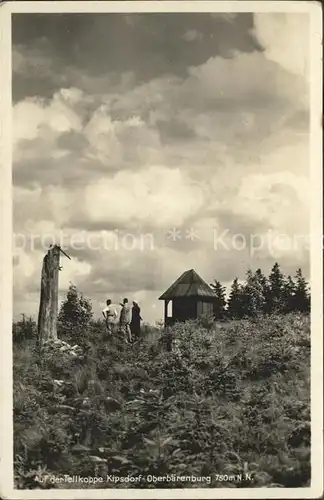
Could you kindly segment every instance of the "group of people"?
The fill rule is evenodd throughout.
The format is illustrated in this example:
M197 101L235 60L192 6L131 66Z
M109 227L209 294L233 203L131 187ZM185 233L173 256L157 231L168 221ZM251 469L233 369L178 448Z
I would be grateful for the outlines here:
M140 305L135 301L132 302L132 309L130 306L127 298L124 298L122 303L120 303L121 308L119 317L119 321L117 325L118 332L123 335L126 342L128 343L132 343L139 339L141 327ZM110 338L113 335L115 330L118 316L116 308L112 304L111 298L106 301L106 306L102 312L105 319L107 334Z

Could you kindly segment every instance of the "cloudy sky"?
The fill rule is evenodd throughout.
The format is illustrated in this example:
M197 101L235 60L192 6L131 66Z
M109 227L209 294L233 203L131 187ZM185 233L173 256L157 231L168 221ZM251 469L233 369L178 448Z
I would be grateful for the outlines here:
M62 258L63 269L60 275L61 299L71 280L92 302L97 316L107 296L118 302L125 296L139 300L146 321L162 318L162 304L156 299L184 270L193 268L209 282L216 278L228 287L235 276L243 280L247 267L261 267L266 273L277 259L286 273L293 273L300 266L308 277L307 243L302 237L308 233L309 191L308 14L170 14L15 14L12 21L13 115L14 123L13 156L15 253L14 258L14 312L37 315L42 258L52 239L61 240L72 261Z

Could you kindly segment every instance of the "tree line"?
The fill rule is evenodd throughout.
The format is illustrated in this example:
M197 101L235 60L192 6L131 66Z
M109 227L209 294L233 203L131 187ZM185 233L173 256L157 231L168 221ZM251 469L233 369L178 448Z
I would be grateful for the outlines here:
M241 284L236 277L232 283L230 293L228 299L226 299L226 289L217 279L211 285L217 297L214 312L216 317L220 319L225 318L239 319L254 316L260 314L269 314L273 313L286 314L295 311L306 313L310 311L310 287L303 275L302 270L298 269L294 277L284 275L280 268L279 264L275 263L270 271L269 276L265 276L259 268L254 273L250 268L246 273L245 281Z
M216 279L211 285L216 294L215 315L217 319L240 319L257 315L274 313L285 314L295 311L306 313L310 312L310 287L299 268L293 278L283 274L278 263L275 263L268 277L264 275L259 268L254 273L249 269L246 273L246 281L240 284L236 277L233 281L228 299L226 299L226 288ZM91 301L78 291L75 285L70 284L66 297L61 305L58 317L58 330L59 336L68 339L81 340L85 330L92 324L95 329L101 321L94 321ZM37 330L37 325L34 319L23 314L21 320L13 323L13 338L15 342L21 342L25 340L36 338Z

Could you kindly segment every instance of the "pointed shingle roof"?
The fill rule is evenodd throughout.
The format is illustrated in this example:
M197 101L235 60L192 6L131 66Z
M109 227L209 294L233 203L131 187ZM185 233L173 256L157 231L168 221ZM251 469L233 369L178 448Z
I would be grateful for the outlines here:
M215 298L216 296L214 292L210 286L198 275L194 269L186 270L164 293L159 297L159 300L167 300L182 297L196 297Z

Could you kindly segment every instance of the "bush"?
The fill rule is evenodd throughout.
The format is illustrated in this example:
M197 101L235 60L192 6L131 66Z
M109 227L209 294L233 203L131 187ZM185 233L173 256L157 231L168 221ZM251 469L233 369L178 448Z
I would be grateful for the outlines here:
M24 314L21 320L13 324L13 341L15 344L19 344L23 343L27 341L31 341L36 340L37 334L37 326L35 322L32 317L25 318L27 317Z
M61 336L65 339L74 343L82 343L84 339L84 333L88 328L93 315L91 302L76 290L75 285L71 284L67 293L66 300L62 303L58 317L58 328L59 336Z

